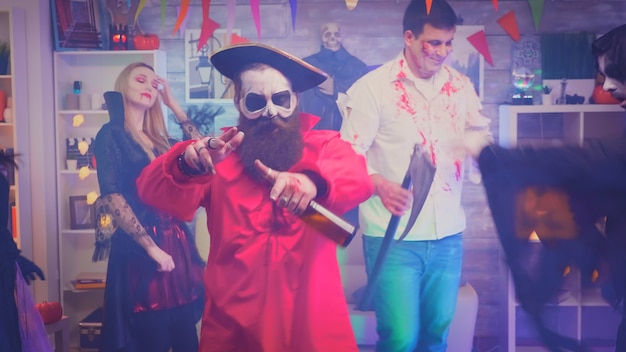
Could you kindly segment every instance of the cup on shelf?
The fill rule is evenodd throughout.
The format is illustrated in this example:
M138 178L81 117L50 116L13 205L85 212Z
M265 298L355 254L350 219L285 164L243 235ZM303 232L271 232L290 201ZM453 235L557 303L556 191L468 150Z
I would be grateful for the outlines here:
M14 121L13 109L8 107L4 109L2 117L3 117L4 122L9 123L13 123Z
M79 96L76 94L72 93L68 93L66 94L65 95L65 109L68 110L78 110L79 108Z
M78 94L79 104L79 110L92 110L91 97L89 94L80 93L82 94Z
M78 169L77 164L77 160L75 159L67 159L66 162L66 166L67 170L76 170Z
M90 95L91 105L91 109L94 110L101 110L103 109L104 99L102 94L100 93L94 93Z

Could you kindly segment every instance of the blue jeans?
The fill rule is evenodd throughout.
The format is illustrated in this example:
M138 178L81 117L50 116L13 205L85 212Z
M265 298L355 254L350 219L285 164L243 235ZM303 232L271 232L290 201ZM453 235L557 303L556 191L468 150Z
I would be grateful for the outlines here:
M377 330L379 338L376 347L376 351L383 352L446 351L448 329L455 311L462 264L462 238L461 233L438 240L426 241L401 241L391 245L379 276L373 302L377 320ZM382 241L381 237L364 236L363 243L367 270L369 274L376 260Z

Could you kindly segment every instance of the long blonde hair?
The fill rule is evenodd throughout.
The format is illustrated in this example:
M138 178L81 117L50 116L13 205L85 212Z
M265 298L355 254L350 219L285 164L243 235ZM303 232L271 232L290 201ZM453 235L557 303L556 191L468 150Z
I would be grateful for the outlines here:
M163 112L161 108L161 98L157 95L156 101L145 113L142 128L145 134L151 141L155 149L162 153L168 150L171 146L169 142L169 135L166 128ZM132 70L138 67L145 67L154 72L153 67L142 62L136 62L128 65L124 68L118 76L115 82L114 89L122 94L125 106L129 104L126 94L128 86L128 81ZM130 121L125 118L124 123L125 129L131 136L135 142L139 144L152 161L155 157L154 150L141 139L138 132L135 127L130 125Z

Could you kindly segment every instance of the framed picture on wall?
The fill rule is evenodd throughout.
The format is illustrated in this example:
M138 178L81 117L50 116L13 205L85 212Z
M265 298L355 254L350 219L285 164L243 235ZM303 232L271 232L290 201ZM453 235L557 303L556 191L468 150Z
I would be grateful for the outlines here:
M446 63L470 78L478 95L482 102L484 95L484 57L472 45L466 38L484 29L484 26L476 25L458 25L453 42L453 51L446 61Z
M55 44L55 50L98 49L103 49L103 35L100 22L100 15L101 9L97 0L83 0L79 1L69 0L51 0L52 24L52 28Z
M233 96L233 88L230 80L220 74L218 70L214 68L209 59L211 54L223 47L231 41L227 39L227 31L224 29L217 29L209 39L205 45L198 50L198 40L200 36L200 29L191 29L185 31L184 43L185 53L185 101L189 103L198 103L221 99L231 100ZM233 29L232 34L240 35L241 31L238 29Z
M69 196L70 222L70 229L95 229L95 210L93 205L87 203L87 198L86 194L81 196Z

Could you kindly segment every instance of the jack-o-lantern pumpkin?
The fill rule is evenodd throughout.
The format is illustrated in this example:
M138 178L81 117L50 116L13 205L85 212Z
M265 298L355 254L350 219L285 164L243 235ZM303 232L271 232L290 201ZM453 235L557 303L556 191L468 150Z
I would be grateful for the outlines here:
M36 308L39 312L42 317L44 324L50 324L59 321L62 317L62 308L60 302L53 302L43 301L43 302L36 304Z
M612 96L611 93L603 90L602 85L596 85L593 90L591 98L592 98L594 103L597 104L616 104L620 102Z
M133 40L133 43L136 50L157 50L160 46L160 41L159 37L155 34L136 34Z

